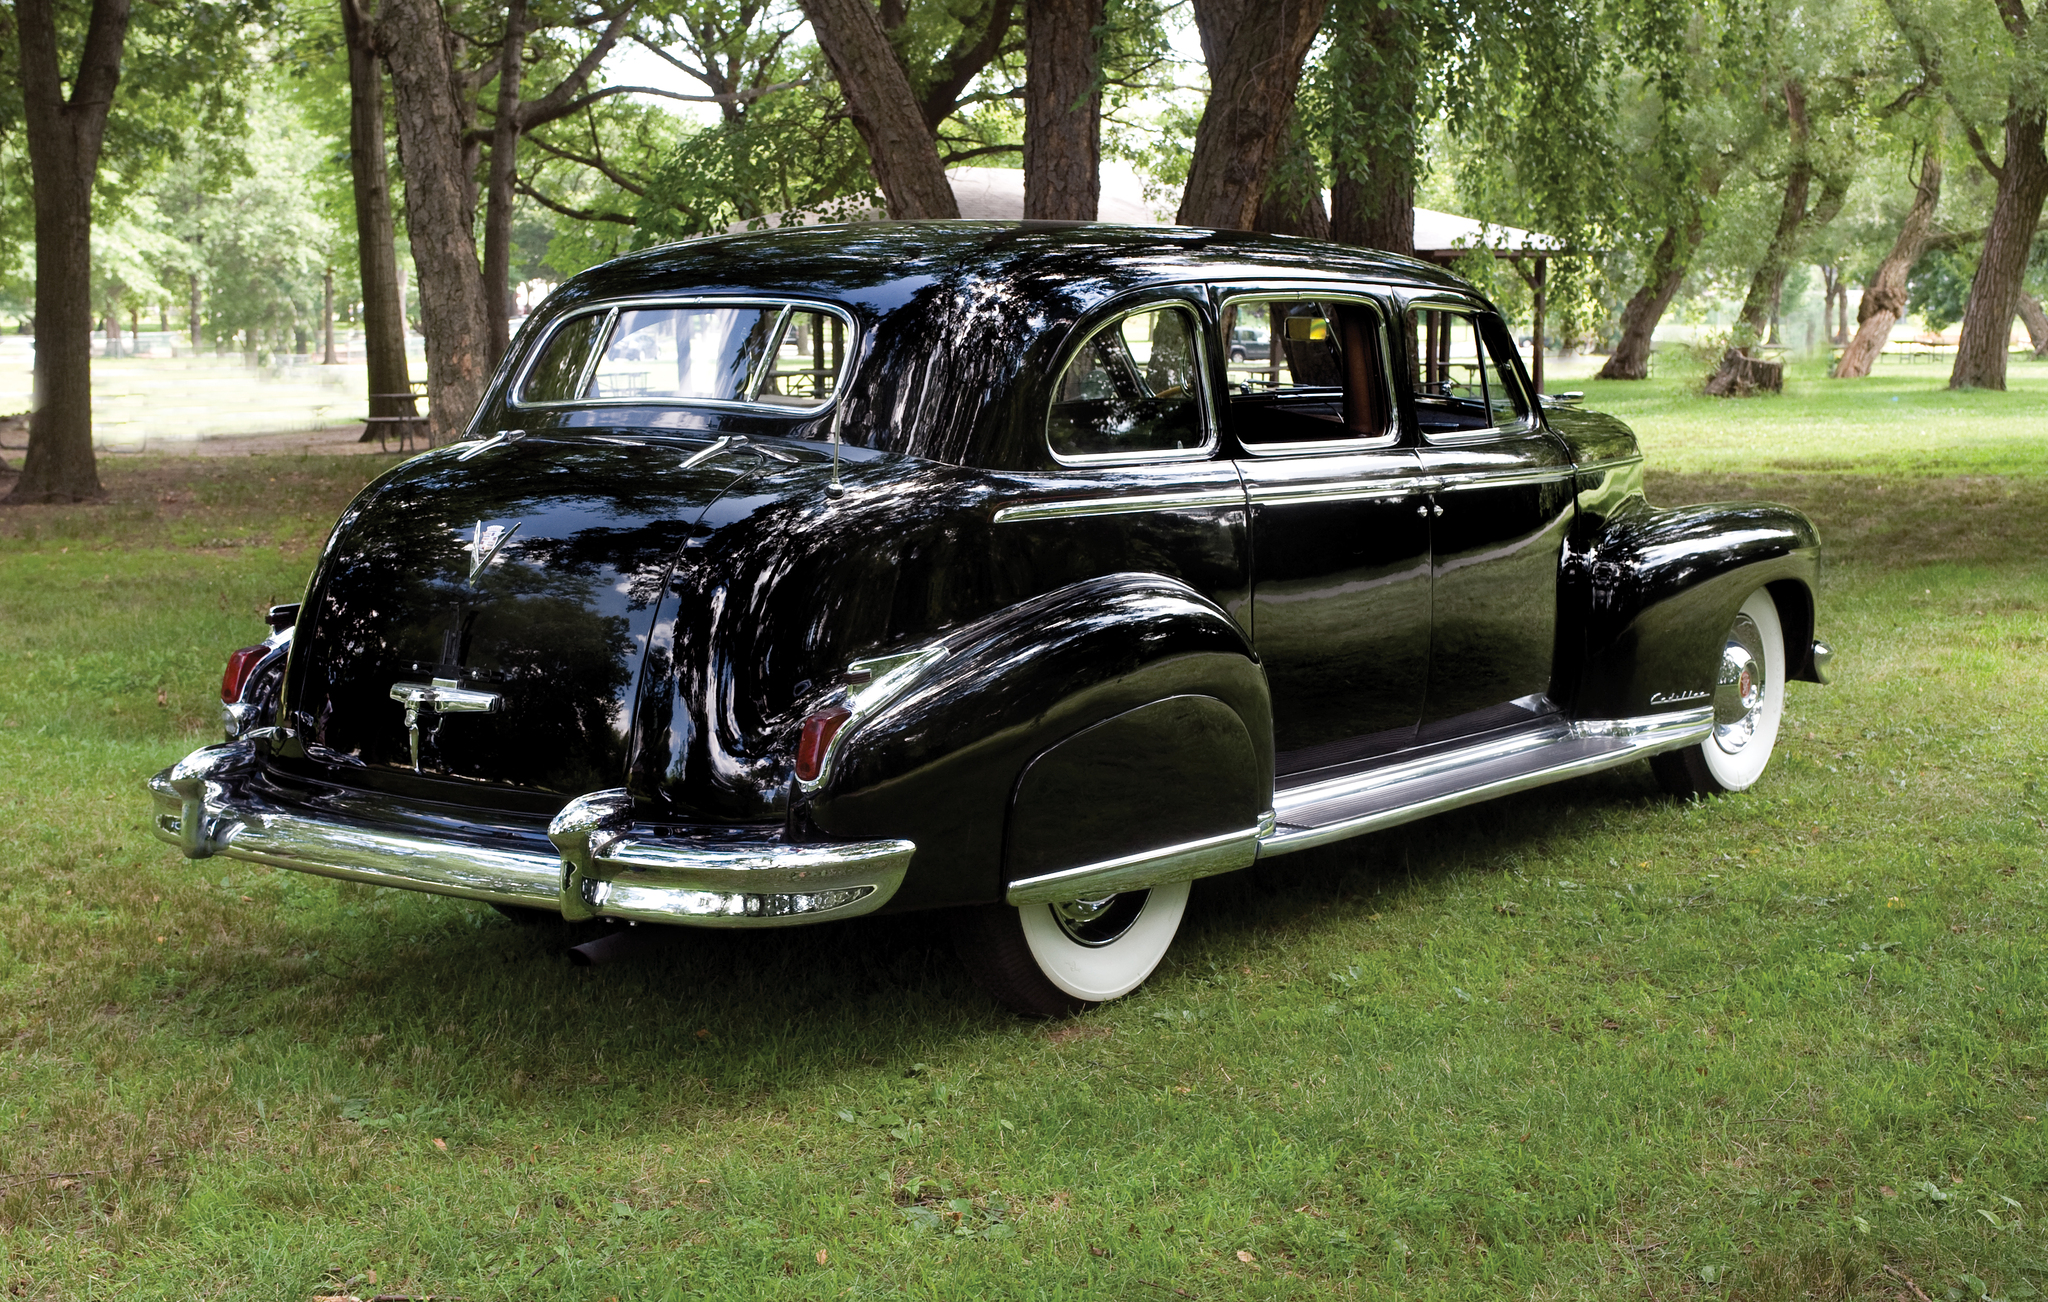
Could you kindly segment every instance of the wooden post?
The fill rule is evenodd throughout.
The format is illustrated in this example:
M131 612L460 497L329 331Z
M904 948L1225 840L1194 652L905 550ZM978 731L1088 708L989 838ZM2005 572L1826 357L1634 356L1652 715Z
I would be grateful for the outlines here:
M1532 383L1538 396L1544 392L1544 337L1547 277L1547 257L1539 256L1536 260L1535 276L1532 283L1533 297Z

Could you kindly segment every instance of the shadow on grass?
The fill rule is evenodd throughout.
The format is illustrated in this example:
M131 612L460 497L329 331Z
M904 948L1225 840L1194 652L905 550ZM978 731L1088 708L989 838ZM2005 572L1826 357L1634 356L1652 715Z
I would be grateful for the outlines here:
M516 1109L530 1090L577 1089L593 1113L608 1113L651 1098L694 1109L716 1096L750 1097L913 1064L966 1045L970 1058L1058 1030L1006 1013L973 984L953 954L947 912L884 916L824 926L757 931L659 929L660 939L618 962L594 968L572 966L567 948L606 931L601 925L517 924L478 904L344 886L340 908L252 928L270 935L221 936L182 1010L227 1041L255 1033L275 1046L294 1041L329 1059L330 1092L359 1093L387 1087L444 1096L485 1093ZM1492 872L1577 831L1584 815L1610 815L1660 798L1646 769L1634 766L1259 865L1199 884L1175 949L1136 1000L1170 991L1215 963L1262 963L1357 917L1387 911L1468 871ZM1083 1018L1121 1017L1115 1005Z

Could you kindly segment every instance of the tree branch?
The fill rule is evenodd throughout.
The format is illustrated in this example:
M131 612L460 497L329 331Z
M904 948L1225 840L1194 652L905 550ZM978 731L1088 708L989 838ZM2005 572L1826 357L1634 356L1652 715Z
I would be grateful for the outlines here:
M519 109L521 130L563 117L574 110L567 106L588 81L617 42L636 7L638 0L626 0L598 40L567 76L545 95L537 100L524 102Z
M526 136L528 141L547 153L598 172L620 188L638 197L646 197L645 187L629 180L612 168L599 154L590 156L581 155L550 142L539 136Z
M551 198L537 190L523 179L514 177L514 189L520 194L559 214L578 220L608 222L632 227L636 225L634 219L626 215L589 209L574 208Z
M1958 106L1954 104L1953 97L1948 97L1952 108L1980 164L1994 180L2003 181L2004 169L1992 159L1987 145L1977 128L1963 116Z
M749 103L773 92L811 85L809 78L793 81L776 83L756 89L721 95L690 95L647 86L612 86L587 94L569 102L560 113L541 121L530 121L528 125L543 125L548 121L567 116L599 100L621 94L647 94L678 101L712 103Z

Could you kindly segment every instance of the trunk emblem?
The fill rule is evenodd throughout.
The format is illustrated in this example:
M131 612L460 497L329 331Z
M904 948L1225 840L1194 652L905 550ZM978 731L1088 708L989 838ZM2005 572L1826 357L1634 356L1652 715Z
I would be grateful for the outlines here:
M475 526L471 541L463 546L462 550L471 552L471 560L467 581L471 586L496 557L501 549L517 531L523 522L515 522L509 529L498 525L485 526L480 519Z

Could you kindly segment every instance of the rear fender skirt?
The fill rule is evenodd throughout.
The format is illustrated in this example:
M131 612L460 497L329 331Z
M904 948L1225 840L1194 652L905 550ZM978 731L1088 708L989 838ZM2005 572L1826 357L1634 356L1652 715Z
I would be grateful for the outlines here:
M1743 601L1758 588L1769 587L1784 620L1788 673L1794 679L1818 681L1811 648L1821 546L1811 523L1796 510L1769 503L1724 503L1661 511L1643 508L1613 518L1588 548L1567 558L1566 600L1577 605L1582 630L1572 711L1580 718L1628 717L1678 709L1710 700L1722 639Z
M1271 788L1273 763L1271 716L1265 678L1241 629L1223 610L1180 581L1150 574L1116 574L1079 582L997 613L944 637L947 654L842 742L827 782L798 814L827 836L866 838L877 827L918 844L916 864L891 907L905 908L988 902L1002 898L1009 810L1032 761L1093 726L1179 697L1207 698L1157 715L1139 715L1122 727L1172 723L1182 734L1215 740L1208 758L1226 760L1234 772L1216 780L1236 793L1227 802L1231 819L1255 818ZM1098 817L1090 807L1052 811L1043 804L1074 781L1068 763L1094 764L1084 743L1025 786L1026 847L1044 847L1051 836L1043 820L1064 816L1077 827ZM1106 830L1089 844L1114 847L1145 840L1175 820L1170 813L1121 836ZM1140 782L1127 782L1125 791L1105 794L1106 821L1129 811ZM1222 715L1233 715L1243 742L1230 742ZM1047 849L1026 849L1033 863L1053 865Z
M1034 759L1020 780L1009 822L1005 863L1009 902L1017 904L1099 896L1249 866L1257 856L1261 817L1270 807L1271 783L1257 768L1257 751L1238 713L1213 696L1182 695L1144 705L1083 729Z

